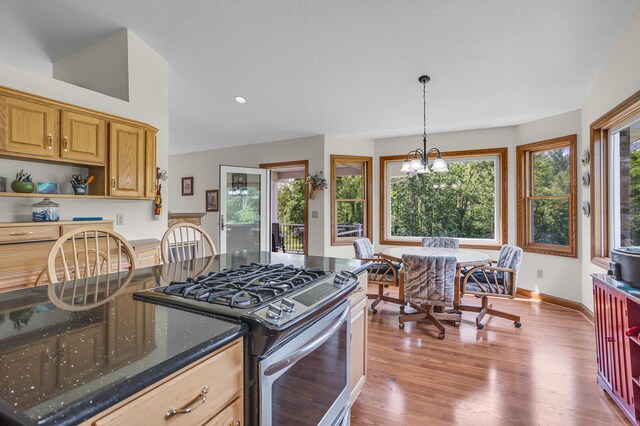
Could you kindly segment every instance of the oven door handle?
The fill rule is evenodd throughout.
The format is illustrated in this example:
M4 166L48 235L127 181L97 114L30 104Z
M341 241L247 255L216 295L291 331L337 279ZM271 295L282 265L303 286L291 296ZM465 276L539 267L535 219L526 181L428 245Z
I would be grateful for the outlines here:
M344 311L335 323L325 329L319 337L303 347L294 352L283 360L281 360L266 368L264 372L265 376L271 376L279 372L284 369L288 369L303 358L323 344L340 328L351 310L345 309Z

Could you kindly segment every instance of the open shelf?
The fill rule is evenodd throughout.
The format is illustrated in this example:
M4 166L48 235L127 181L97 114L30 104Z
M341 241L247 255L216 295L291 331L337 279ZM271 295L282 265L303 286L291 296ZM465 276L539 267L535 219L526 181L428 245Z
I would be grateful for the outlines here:
M56 198L79 199L111 199L124 200L141 201L145 201L152 200L152 198L135 198L119 197L100 195L86 195L64 194L54 194L32 193L0 192L0 197L6 197L41 198Z

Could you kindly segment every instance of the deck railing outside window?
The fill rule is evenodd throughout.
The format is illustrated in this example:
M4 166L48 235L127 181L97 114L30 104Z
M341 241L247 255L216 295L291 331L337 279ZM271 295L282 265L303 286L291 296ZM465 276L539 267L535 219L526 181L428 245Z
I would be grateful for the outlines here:
M284 242L285 249L287 253L297 253L301 254L304 253L304 244L305 224L288 224L280 223L280 232Z

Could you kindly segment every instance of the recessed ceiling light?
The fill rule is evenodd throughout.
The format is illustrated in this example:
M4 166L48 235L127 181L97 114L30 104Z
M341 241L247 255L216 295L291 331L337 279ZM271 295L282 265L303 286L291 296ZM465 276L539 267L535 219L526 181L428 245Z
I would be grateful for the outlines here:
M244 97L240 96L236 96L235 99L236 102L240 104L244 104L246 103L246 99Z

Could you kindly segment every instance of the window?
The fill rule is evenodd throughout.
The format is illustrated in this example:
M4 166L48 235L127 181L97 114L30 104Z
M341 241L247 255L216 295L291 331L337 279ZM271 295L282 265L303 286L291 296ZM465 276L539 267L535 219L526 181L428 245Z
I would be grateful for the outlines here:
M577 257L577 228L576 147L577 134L564 137L523 145L517 147L518 212L518 245L526 251L560 256Z
M635 199L640 195L636 187L640 182L638 174L638 122L640 118L640 90L591 124L590 132L591 178L590 220L591 230L591 258L593 263L604 268L608 268L610 249L615 246L634 245L639 244L637 219L640 212Z
M611 243L613 247L640 246L640 116L635 116L611 131L610 150L611 190L610 203L611 219Z
M332 209L332 245L348 245L358 238L366 237L372 239L372 158L368 157L331 155L331 187Z
M423 236L438 236L459 238L462 246L497 248L507 240L507 179L507 148L498 148L470 151L442 152L449 166L449 172L418 174L410 177L400 170L405 156L380 157L381 177L381 244L419 245Z

